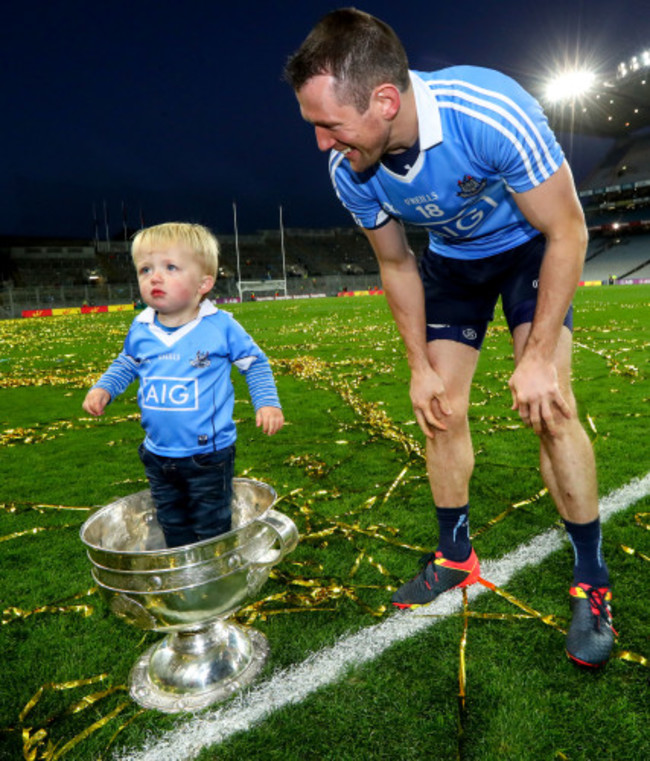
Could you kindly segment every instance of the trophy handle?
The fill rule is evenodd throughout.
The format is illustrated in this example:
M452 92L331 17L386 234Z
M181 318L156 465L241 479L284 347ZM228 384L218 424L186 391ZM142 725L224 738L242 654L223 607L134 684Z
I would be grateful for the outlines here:
M276 535L276 539L279 546L278 551L267 553L265 557L255 562L255 565L266 566L270 567L281 561L285 556L296 548L299 538L298 530L294 522L284 514L270 508L262 517L258 519L258 522L271 529Z

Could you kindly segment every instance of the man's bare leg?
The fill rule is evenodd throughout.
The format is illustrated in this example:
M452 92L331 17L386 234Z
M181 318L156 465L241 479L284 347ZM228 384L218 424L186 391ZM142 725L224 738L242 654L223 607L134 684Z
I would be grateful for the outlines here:
M464 505L469 501L469 484L474 465L474 456L468 420L468 412L471 384L479 357L478 351L466 345L446 340L439 340L428 343L429 360L433 368L443 380L453 414L444 419L447 431L436 431L433 439L426 439L427 470L435 504L442 507L454 507Z
M578 418L575 399L571 387L571 332L563 328L556 354L556 365L561 393L573 412L571 418L567 419L558 414L556 436L545 433L540 434L540 467L542 476L562 518L577 523L587 523L598 518L598 495L595 459L589 438ZM531 324L517 326L514 332L515 363L521 357Z
M566 643L567 654L575 662L583 666L600 667L608 660L614 641L615 632L613 628L609 603L611 599L608 570L602 555L595 457L587 434L578 418L575 399L571 387L571 332L564 327L558 344L555 360L561 393L571 409L571 418L558 415L555 436L543 431L540 435L540 470L564 522L575 553L574 585L570 590L572 617ZM514 330L515 361L521 356L530 327L529 323Z
M410 608L428 603L447 590L466 586L477 581L480 571L479 563L469 541L468 519L469 483L473 470L474 458L467 416L470 388L478 357L478 351L460 343L439 339L428 344L429 360L433 368L443 381L452 413L443 419L448 430L436 430L433 439L428 438L426 447L427 467L439 528L438 550L425 558L423 570L394 594L392 601L397 608Z

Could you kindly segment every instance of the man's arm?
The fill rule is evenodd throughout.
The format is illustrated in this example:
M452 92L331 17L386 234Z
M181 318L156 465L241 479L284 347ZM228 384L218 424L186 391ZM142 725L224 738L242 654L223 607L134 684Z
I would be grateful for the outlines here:
M538 187L514 196L515 201L528 221L546 237L546 248L539 279L537 306L531 330L518 365L510 381L510 386L513 396L513 409L518 409L523 419L531 424L538 434L544 426L553 434L555 430L554 413L558 411L567 418L571 412L558 387L554 357L564 319L579 282L584 262L588 236L583 214L568 165L565 161L558 171Z
M410 249L402 226L394 220L375 230L364 230L379 262L383 288L397 327L405 345L411 374L411 399L417 421L425 435L432 438L434 429L445 430L444 416L451 413L443 383L430 365L427 352L424 292L415 257Z

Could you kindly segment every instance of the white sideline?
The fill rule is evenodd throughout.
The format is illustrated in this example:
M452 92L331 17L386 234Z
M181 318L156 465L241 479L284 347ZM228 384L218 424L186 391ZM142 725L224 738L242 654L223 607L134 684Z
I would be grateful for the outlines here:
M341 638L336 644L314 653L300 664L276 672L266 681L244 692L226 705L182 720L177 727L158 737L151 736L143 749L127 751L118 757L120 761L188 761L197 757L201 750L222 742L236 733L248 730L261 722L274 712L288 705L298 703L317 690L337 681L349 667L372 661L392 645L434 625L463 606L461 592L447 594L430 605L412 612L396 613L379 624L365 628L352 635ZM516 572L527 566L537 565L562 546L566 534L556 528L552 528L500 559L482 563L482 576L498 586L504 586ZM650 494L650 472L604 497L600 502L601 522ZM471 600L487 590L477 583L468 590ZM424 615L430 607L436 617Z

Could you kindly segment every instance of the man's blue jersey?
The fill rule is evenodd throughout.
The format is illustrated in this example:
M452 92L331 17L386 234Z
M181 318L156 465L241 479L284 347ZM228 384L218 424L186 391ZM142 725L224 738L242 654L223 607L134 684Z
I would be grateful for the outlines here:
M469 260L487 257L518 246L539 233L525 219L513 199L512 192L523 192L538 186L556 172L563 162L564 156L537 101L512 79L496 71L476 67L460 66L429 73L411 72L418 118L420 152L404 175L397 174L381 163L362 173L355 173L341 152L332 151L329 158L330 173L337 195L361 228L376 229L392 217L429 230L430 250L445 256Z
M141 381L138 396L142 426L146 432L145 447L155 454L170 457L184 457L226 448L236 441L236 430L233 418L234 392L230 376L233 363L244 375L256 410L263 406L281 407L267 358L253 340L231 315L214 307L209 301L203 301L197 318L169 333L155 323L155 311L148 307L134 320L125 341L123 350L96 385L108 391L112 399L127 388L136 377Z

